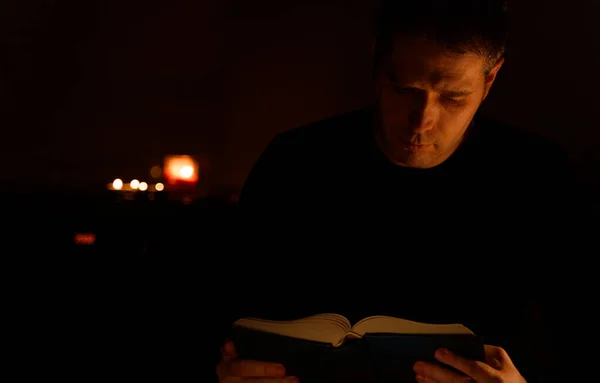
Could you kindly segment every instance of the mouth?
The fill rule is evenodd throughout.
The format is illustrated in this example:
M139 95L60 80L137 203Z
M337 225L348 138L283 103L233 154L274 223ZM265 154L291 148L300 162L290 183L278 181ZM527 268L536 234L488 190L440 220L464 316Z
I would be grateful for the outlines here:
M404 140L400 139L401 143L404 145L406 150L415 151L421 151L426 150L434 146L432 145L434 144L413 144Z

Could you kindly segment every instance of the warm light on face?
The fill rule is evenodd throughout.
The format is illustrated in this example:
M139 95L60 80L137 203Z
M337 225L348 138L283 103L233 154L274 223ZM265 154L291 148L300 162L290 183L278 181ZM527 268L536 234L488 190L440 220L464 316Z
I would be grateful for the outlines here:
M458 53L430 41L407 35L399 34L394 38L390 51L378 65L375 78L376 98L378 108L377 143L385 156L394 164L414 168L432 168L446 161L459 146L483 98L485 89L489 89L494 77L484 76L483 71L485 61L483 57L474 53Z

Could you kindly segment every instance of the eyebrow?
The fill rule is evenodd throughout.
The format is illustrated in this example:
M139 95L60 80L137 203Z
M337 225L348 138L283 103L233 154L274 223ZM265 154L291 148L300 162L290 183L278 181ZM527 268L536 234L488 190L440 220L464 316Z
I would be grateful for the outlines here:
M456 97L454 98L462 97L466 97L472 94L473 92L474 91L466 90L449 90L445 91L442 91L443 94L450 97ZM392 70L387 70L386 73L390 80L394 83L398 83L398 80L394 71Z

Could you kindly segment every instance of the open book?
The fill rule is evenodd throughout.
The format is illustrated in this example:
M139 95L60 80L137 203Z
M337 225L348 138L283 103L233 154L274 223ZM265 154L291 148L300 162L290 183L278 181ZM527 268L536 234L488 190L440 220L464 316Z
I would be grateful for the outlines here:
M256 318L243 318L235 321L233 326L300 339L330 344L335 347L341 346L348 339L354 339L361 338L367 334L432 334L475 335L472 331L461 324L430 324L417 322L404 319L386 316L373 316L365 318L353 325L343 316L336 314L319 314L310 317L288 321L275 321Z
M239 358L281 363L285 366L288 375L297 376L302 382L317 383L390 383L414 382L414 372L411 367L419 360L437 363L433 355L437 349L443 347L469 359L484 360L483 341L463 324L430 324L384 316L367 317L352 325L346 317L336 314L319 314L300 319L288 321L277 321L255 318L243 318L235 321L230 332L230 337L236 348Z

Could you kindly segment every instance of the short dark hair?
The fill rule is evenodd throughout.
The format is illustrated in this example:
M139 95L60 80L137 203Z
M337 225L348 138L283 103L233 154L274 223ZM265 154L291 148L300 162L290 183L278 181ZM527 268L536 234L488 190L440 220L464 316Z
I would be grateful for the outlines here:
M475 53L483 57L487 61L484 70L486 74L500 59L504 57L508 32L508 8L506 0L381 0L375 35L376 41L375 59L376 63L389 51L394 38L398 33L402 33L432 41L458 53Z

